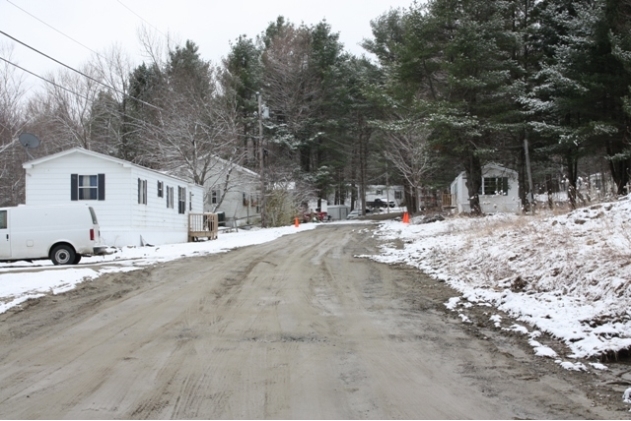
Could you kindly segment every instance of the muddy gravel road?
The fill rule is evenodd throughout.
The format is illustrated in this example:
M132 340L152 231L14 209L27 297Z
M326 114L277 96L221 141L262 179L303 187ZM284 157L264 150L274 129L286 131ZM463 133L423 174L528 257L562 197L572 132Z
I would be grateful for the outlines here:
M371 227L355 225L329 225L260 245L204 257L188 258L130 273L105 275L66 294L42 298L0 316L0 418L104 419L279 418L396 418L503 418L625 418L629 414L597 400L589 373L565 373L535 356L518 339L465 324L444 309L444 301L457 294L442 283L431 280L413 269L389 266L353 256L376 252L377 241L371 237Z

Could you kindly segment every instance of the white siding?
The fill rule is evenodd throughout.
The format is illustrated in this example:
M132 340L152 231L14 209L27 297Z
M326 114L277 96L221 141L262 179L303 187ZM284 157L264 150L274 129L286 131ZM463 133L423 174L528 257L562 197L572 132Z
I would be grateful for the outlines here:
M257 212L257 207L256 202L258 198L259 190L259 181L257 176L242 172L239 168L235 168L230 175L229 180L229 189L224 198L220 206L215 209L216 204L211 203L212 197L211 191L214 189L223 191L225 184L225 175L218 175L211 177L206 181L205 186L206 199L204 203L204 209L208 212L224 212L227 225L232 226L239 226L254 223L260 221L260 212ZM244 193L247 201L244 206ZM216 198L219 202L220 197Z
M135 246L145 243L155 245L186 242L188 233L189 193L193 191L192 204L192 212L203 212L203 188L169 176L122 161L90 152L77 151L48 160L40 160L25 164L27 170L26 183L26 204L71 203L71 174L88 175L105 174L105 200L80 201L91 205L95 209L101 229L101 238L105 244L118 247L130 245ZM186 213L178 214L177 191L178 186L187 188ZM138 204L138 177L147 181L147 204ZM174 208L167 208L166 203L167 187L174 187ZM164 182L163 197L157 197L157 180Z
M95 210L104 239L107 232L129 229L131 222L131 213L128 205L129 189L130 191L129 178L130 168L125 168L121 164L82 154L72 154L41 163L27 170L26 181L26 204L31 205L40 204L71 203L70 174L88 175L105 174L105 201L92 200L79 202L89 203Z
M518 191L518 187L517 172L500 166L495 164L487 164L482 168L483 177L508 177L508 192L505 194L488 194L479 196L481 210L484 214L503 213L520 213L521 207ZM466 175L463 171L454 181L451 186L451 193L456 195L458 213L470 213L469 194L466 185Z
M132 216L132 225L146 243L155 245L160 244L186 242L188 234L188 216L189 212L198 213L203 212L203 188L156 172L138 167L132 167L130 183L133 187L129 199ZM147 180L147 204L138 204L138 179ZM178 187L186 188L185 207L185 213L179 214L178 193ZM173 208L167 208L167 187L172 187L174 192ZM158 197L158 181L163 182L163 197ZM190 193L193 193L192 202L189 203Z
M496 164L489 164L483 167L483 177L504 177L508 178L508 191L504 194L488 194L480 196L480 203L482 212L486 214L501 213L520 213L521 205L518 192L518 185L517 172L503 167Z

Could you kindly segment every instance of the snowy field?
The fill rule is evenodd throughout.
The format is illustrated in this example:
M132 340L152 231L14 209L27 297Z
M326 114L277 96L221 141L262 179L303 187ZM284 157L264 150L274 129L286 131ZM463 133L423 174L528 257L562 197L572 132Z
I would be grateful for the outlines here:
M588 370L584 364L573 360L577 358L587 358L631 348L631 202L626 197L617 202L597 204L568 213L556 215L542 211L537 216L496 215L482 218L454 217L441 222L421 224L415 219L408 225L393 221L382 223L374 236L387 241L380 256L366 256L385 263L403 263L417 267L436 279L443 280L462 294L446 302L447 307L458 312L463 322L469 322L465 310L473 305L489 307L489 319L499 328L511 330L527 335L537 355L553 358L565 368L573 370ZM536 340L543 331L563 341L570 351L561 353L543 345ZM517 320L519 324L504 324L498 310ZM605 369L604 365L593 363L592 369Z
M592 357L631 347L631 200L624 198L618 202L600 204L559 215L545 214L530 216L501 215L482 218L455 217L439 222L421 224L415 218L409 225L398 221L380 222L374 235L385 242L378 256L366 256L385 263L404 263L418 268L437 279L445 281L462 294L444 303L467 323L466 309L472 306L485 306L489 308L489 317L497 327L527 334L537 355L554 358L567 369L586 370L583 364L571 359ZM0 263L0 314L28 299L70 290L82 281L92 280L105 273L136 270L153 264L183 257L225 252L235 248L264 243L286 235L316 228L319 224L310 223L289 227L222 233L216 241L147 247L124 248L110 255L86 258L78 266L53 266L50 261ZM561 339L571 351L562 355L536 341L542 331ZM519 324L504 324L498 310L518 320ZM595 369L605 368L599 364L592 364Z

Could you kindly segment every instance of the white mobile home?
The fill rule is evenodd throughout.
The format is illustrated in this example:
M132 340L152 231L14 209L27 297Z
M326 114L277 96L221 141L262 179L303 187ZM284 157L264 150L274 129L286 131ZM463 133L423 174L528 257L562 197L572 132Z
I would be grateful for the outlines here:
M481 210L484 214L503 213L519 213L521 209L521 204L518 191L518 175L516 171L504 167L497 164L490 163L482 166L482 184L479 196ZM471 211L469 199L470 195L466 185L466 173L462 171L451 184L450 188L452 197L453 204L457 213L470 213Z
M224 213L226 226L234 227L260 223L260 178L257 173L235 163L213 156L211 166L211 173L204 183L205 197L204 208L205 212Z
M377 198L384 202L394 202L396 206L400 206L400 205L404 200L404 187L400 185L392 185L388 186L382 185L368 185L366 191L366 202L374 202Z
M377 198L384 202L394 202L396 206L401 206L404 202L404 186L400 185L366 185L366 202L374 202ZM344 204L351 205L351 189L349 185L344 200ZM361 199L359 199L359 188L357 185L357 201L354 205L354 208L360 208ZM328 203L335 204L335 194L330 194L328 198Z
M26 171L25 201L27 205L84 202L93 207L97 215L103 243L115 247L150 244L154 245L186 242L188 238L188 213L203 213L203 187L114 157L79 148L74 148L22 164Z

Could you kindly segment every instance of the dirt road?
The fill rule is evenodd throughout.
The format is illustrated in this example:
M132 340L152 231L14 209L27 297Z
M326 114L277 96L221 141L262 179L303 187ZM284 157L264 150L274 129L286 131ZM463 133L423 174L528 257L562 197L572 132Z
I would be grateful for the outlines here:
M104 276L69 293L37 300L22 310L0 315L0 418L106 418L345 418L622 418L627 414L596 404L580 386L582 378L560 373L540 363L514 339L481 335L444 311L443 302L456 294L443 284L430 280L414 270L378 264L353 255L375 252L376 242L366 226L334 225L282 238L271 243L206 257L188 258L136 272Z

